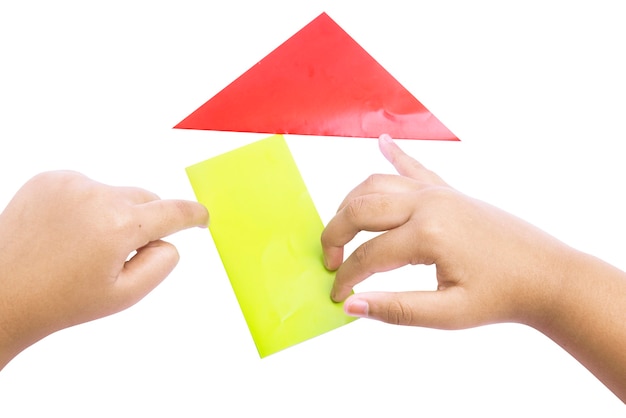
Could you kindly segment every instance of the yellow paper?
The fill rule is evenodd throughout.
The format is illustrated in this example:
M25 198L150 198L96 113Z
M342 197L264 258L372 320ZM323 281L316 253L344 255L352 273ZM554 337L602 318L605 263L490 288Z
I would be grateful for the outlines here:
M356 319L345 315L341 305L331 301L329 295L335 275L324 268L320 240L323 225L282 134L265 139L215 157L187 168L187 173L198 201L207 207L211 218L209 228L260 356L264 357L348 323Z

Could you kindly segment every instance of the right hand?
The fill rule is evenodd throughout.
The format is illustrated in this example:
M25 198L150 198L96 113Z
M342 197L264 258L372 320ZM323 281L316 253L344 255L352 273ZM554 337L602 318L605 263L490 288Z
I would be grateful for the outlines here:
M449 329L458 329L500 322L518 322L530 324L549 319L551 302L568 270L568 260L576 254L574 250L531 225L501 210L456 191L435 174L407 155L384 134L379 141L380 149L400 175L373 175L349 193L321 236L327 269L338 270L331 296L337 302L345 300L344 309L350 315L366 317L391 323ZM349 297L353 287L375 273L392 270L408 264L436 265L438 287L436 291L380 292L357 293ZM386 231L359 247L343 262L343 248L360 231Z

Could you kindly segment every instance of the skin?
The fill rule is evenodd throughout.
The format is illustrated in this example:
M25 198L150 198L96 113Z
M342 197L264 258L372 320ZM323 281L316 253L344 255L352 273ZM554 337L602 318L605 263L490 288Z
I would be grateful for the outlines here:
M536 328L566 349L612 390L624 402L626 398L626 274L603 261L572 248L523 221L488 204L461 194L399 149L386 135L380 138L380 149L400 175L374 175L350 192L321 235L327 268L338 271L331 298L343 302L346 313L396 324L456 329L501 322L519 322ZM169 274L180 258L175 248L160 239L181 229L208 224L208 213L202 205L190 201L160 200L156 195L141 189L106 186L75 172L52 172L40 174L24 184L0 216L0 369L24 349L53 332L121 311L138 302ZM436 264L438 289L430 292L378 292L350 294L353 286L375 273L386 271L408 264ZM343 261L343 247L361 230L385 232L366 243Z
M60 171L39 174L25 184L17 193L0 216L0 370L19 353L37 341L59 330L119 312L138 302L164 279L177 264L179 257L176 247L160 239L183 229L195 226L206 226L208 222L208 211L198 203L179 200L162 200L152 193L142 189L104 185L75 172Z
M626 400L626 273L596 258L572 248L526 222L488 204L465 195L452 188L438 176L404 153L386 134L379 139L380 150L397 170L398 175L372 175L348 194L321 236L327 269L337 271L331 298L337 302L344 301L346 314L397 324L448 329L461 329L495 323L514 322L532 326L559 344L586 367L622 400ZM409 264L436 265L437 291L373 292L350 294L353 287L375 273L388 271ZM378 231L382 233L363 244L344 260L344 246L361 231Z

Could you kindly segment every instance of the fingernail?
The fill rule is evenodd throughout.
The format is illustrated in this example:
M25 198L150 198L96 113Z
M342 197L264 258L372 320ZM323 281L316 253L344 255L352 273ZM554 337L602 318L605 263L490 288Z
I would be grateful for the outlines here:
M344 305L344 309L345 313L352 316L361 317L367 317L369 312L369 306L367 302L361 299L355 298L351 298L346 301Z
M391 143L392 141L392 139L390 135L385 133L381 135L380 135L379 139L386 142Z
M391 137L387 134L382 134L379 138L379 148L382 153L387 160L393 163L393 157L392 152L389 146L393 145L393 141Z

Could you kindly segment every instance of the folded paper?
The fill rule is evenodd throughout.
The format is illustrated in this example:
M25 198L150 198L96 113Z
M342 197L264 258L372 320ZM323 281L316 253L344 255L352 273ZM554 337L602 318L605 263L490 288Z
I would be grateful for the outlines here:
M341 305L331 301L329 295L335 275L324 268L320 239L323 225L282 134L267 138L191 166L186 170L197 199L208 208L211 218L209 228L222 261L260 356L266 356L351 322L354 318L345 315Z
M384 132L397 139L459 140L456 136L446 127L351 37L326 14L324 12L174 127L176 128L207 130L377 138Z

